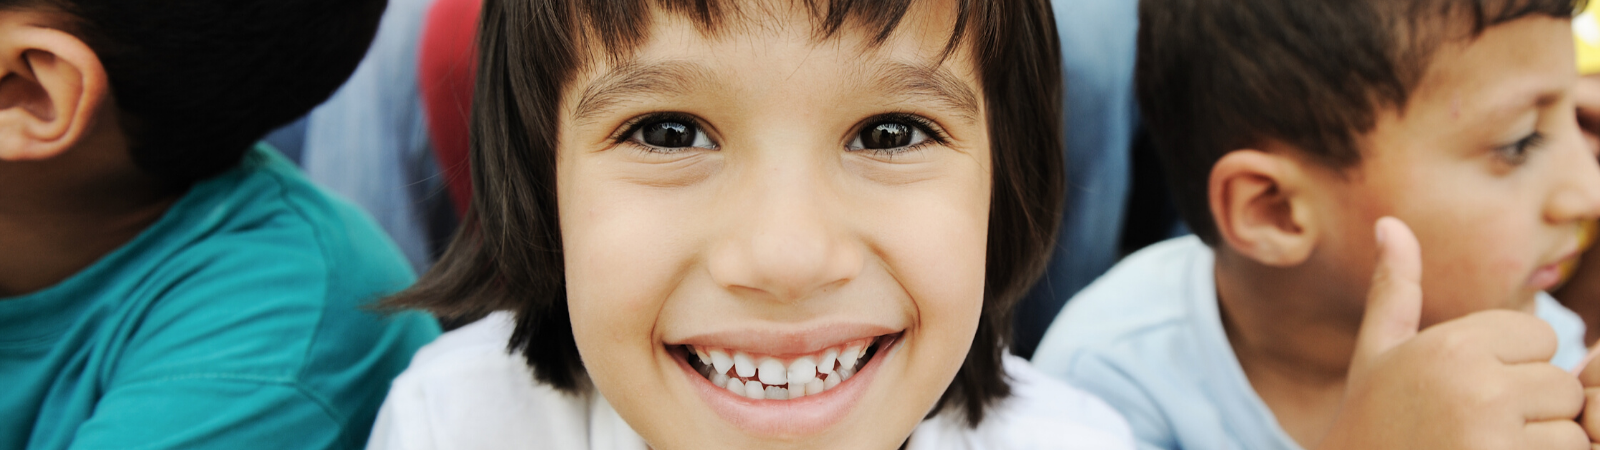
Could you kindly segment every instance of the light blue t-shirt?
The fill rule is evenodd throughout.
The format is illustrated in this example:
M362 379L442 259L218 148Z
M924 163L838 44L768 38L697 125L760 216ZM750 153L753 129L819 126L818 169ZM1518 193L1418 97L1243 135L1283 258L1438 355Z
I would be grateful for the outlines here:
M405 368L414 352L439 334L436 322L419 312L382 315L362 307L407 286L414 278L404 258L370 219L346 202L333 199L301 177L291 164L261 147L246 154L240 167L195 185L156 222L131 241L58 285L0 302L0 449L361 449L392 378Z
M1214 280L1213 251L1195 237L1188 236L1159 243L1129 256L1068 303L1044 338L1033 360L1037 368L1101 397L1126 417L1142 449L1206 450L1237 449L1264 450L1302 448L1277 424L1275 416L1252 388L1228 342L1221 322ZM1582 344L1585 328L1580 318L1542 293L1537 300L1537 314L1554 328L1559 338L1559 350L1552 362L1561 367L1575 366L1586 353Z

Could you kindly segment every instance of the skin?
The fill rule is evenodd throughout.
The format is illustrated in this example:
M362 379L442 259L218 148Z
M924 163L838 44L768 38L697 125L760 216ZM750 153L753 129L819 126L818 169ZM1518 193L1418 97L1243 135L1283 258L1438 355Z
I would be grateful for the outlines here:
M982 303L991 173L988 135L980 96L965 110L950 99L885 83L880 70L893 64L938 68L974 95L982 93L971 63L962 53L938 62L954 20L934 7L913 11L887 43L871 49L853 32L818 42L807 14L779 9L772 17L731 26L721 34L706 37L681 18L658 14L645 44L627 62L672 71L701 65L700 75L626 94L600 108L579 106L621 63L592 66L564 90L557 168L558 194L573 334L594 384L625 420L655 448L893 448L903 442L951 382L974 336ZM796 335L822 341L853 325L903 333L902 345L880 368L843 417L820 429L761 427L720 416L695 388L670 347L710 334L732 333L751 346L792 344ZM913 113L936 124L949 138L892 156L847 148L869 117L894 112ZM654 112L678 112L698 120L716 147L653 152L626 138L630 121Z
M1583 430L1573 421L1583 404L1577 379L1547 362L1557 349L1553 331L1532 314L1537 292L1550 288L1553 267L1576 256L1579 223L1600 216L1600 168L1580 135L1572 97L1575 76L1569 21L1546 18L1526 18L1489 28L1475 39L1461 39L1442 45L1404 110L1382 109L1373 130L1363 135L1362 162L1339 170L1308 159L1302 151L1272 140L1225 156L1212 171L1211 200L1225 243L1217 250L1217 283L1228 336L1249 381L1293 439L1310 448L1587 448ZM1399 218L1388 235L1416 236L1413 246L1383 254L1372 225L1385 215ZM1537 131L1543 138L1522 150L1513 145Z
M1588 326L1585 341L1592 346L1600 337L1600 252L1592 251L1596 248L1592 245L1579 262L1570 280L1557 290L1551 292L1553 296L1582 317ZM1591 150L1600 152L1600 75L1586 75L1579 80L1574 90L1574 99L1580 124L1582 128L1586 144Z
M160 217L183 191L144 173L133 164L115 106L110 99L105 72L88 46L60 28L67 17L46 10L0 10L0 193L0 234L0 298L35 292L61 282L132 239Z

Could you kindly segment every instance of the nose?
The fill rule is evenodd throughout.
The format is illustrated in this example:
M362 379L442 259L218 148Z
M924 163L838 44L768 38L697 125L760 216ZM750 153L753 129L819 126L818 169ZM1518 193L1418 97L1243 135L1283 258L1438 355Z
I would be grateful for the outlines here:
M863 271L865 251L860 241L851 239L841 193L821 167L809 167L792 159L787 163L777 162L742 173L737 186L723 192L738 192L728 196L719 208L723 214L724 234L712 247L707 264L713 280L723 287L743 296L779 302L794 302L813 296L820 291L840 286L856 278Z
M1584 137L1579 133L1570 133L1557 150L1563 156L1557 164L1563 168L1564 176L1558 178L1558 185L1545 208L1546 221L1556 224L1566 224L1581 220L1590 220L1600 217L1600 163L1595 152L1589 148Z

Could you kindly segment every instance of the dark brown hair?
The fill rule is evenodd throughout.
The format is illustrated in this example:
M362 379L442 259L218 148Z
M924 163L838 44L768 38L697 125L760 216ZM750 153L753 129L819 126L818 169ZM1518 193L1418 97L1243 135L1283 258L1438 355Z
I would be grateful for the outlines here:
M733 2L713 0L586 0L552 1L486 0L479 30L480 67L472 114L470 155L474 193L469 214L442 259L412 288L387 301L388 306L423 308L449 319L471 319L499 310L515 311L517 324L509 348L522 351L539 381L567 391L576 391L585 375L569 322L555 187L555 143L560 95L589 54L583 44L595 41L614 56L638 46L647 39L651 6L690 18L705 32L714 33L736 12ZM1046 0L960 1L958 18L947 49L968 48L976 63L987 102L994 168L984 305L977 334L961 369L933 412L953 407L977 425L987 404L1010 394L1001 361L1009 341L1012 306L1042 271L1060 216L1064 186L1060 125L1061 77L1057 37L1049 4ZM910 0L807 0L820 38L830 38L846 27L865 31L874 44L885 41L914 2Z
M90 47L104 66L116 104L124 115L132 159L142 170L174 182L187 183L212 176L234 167L251 147L271 130L300 117L332 95L357 67L375 34L387 0L164 0L159 2L124 0L0 0L0 9L46 8L72 16L70 31Z
M1139 101L1179 210L1189 227L1208 244L1217 245L1219 233L1209 207L1208 186L1211 169L1226 153L1275 140L1290 144L1322 164L1341 169L1360 163L1359 135L1370 132L1382 107L1402 109L1429 66L1433 52L1444 42L1473 38L1489 27L1528 16L1571 17L1584 0L1145 0L1140 4L1136 85Z

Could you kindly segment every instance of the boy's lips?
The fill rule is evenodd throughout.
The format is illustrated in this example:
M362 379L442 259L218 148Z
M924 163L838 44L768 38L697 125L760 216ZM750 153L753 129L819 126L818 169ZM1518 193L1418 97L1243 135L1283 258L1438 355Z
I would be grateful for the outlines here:
M878 369L900 343L900 334L878 336L852 343L859 346L864 342L869 343L857 364L846 366L842 360L829 375L818 375L834 380L821 392L789 399L755 399L732 392L725 386L715 385L704 372L711 370L703 364L695 364L698 358L693 346L669 346L669 350L691 386L716 414L737 427L758 435L773 437L791 437L813 434L832 426L849 413L872 382ZM749 377L751 384L758 384L757 377ZM766 390L770 392L775 389L769 385Z
M1577 259L1582 253L1578 250L1573 250L1566 253L1561 257L1552 262L1538 267L1528 278L1527 286L1536 290L1543 291L1554 288L1563 281L1565 275L1563 269L1564 265Z

